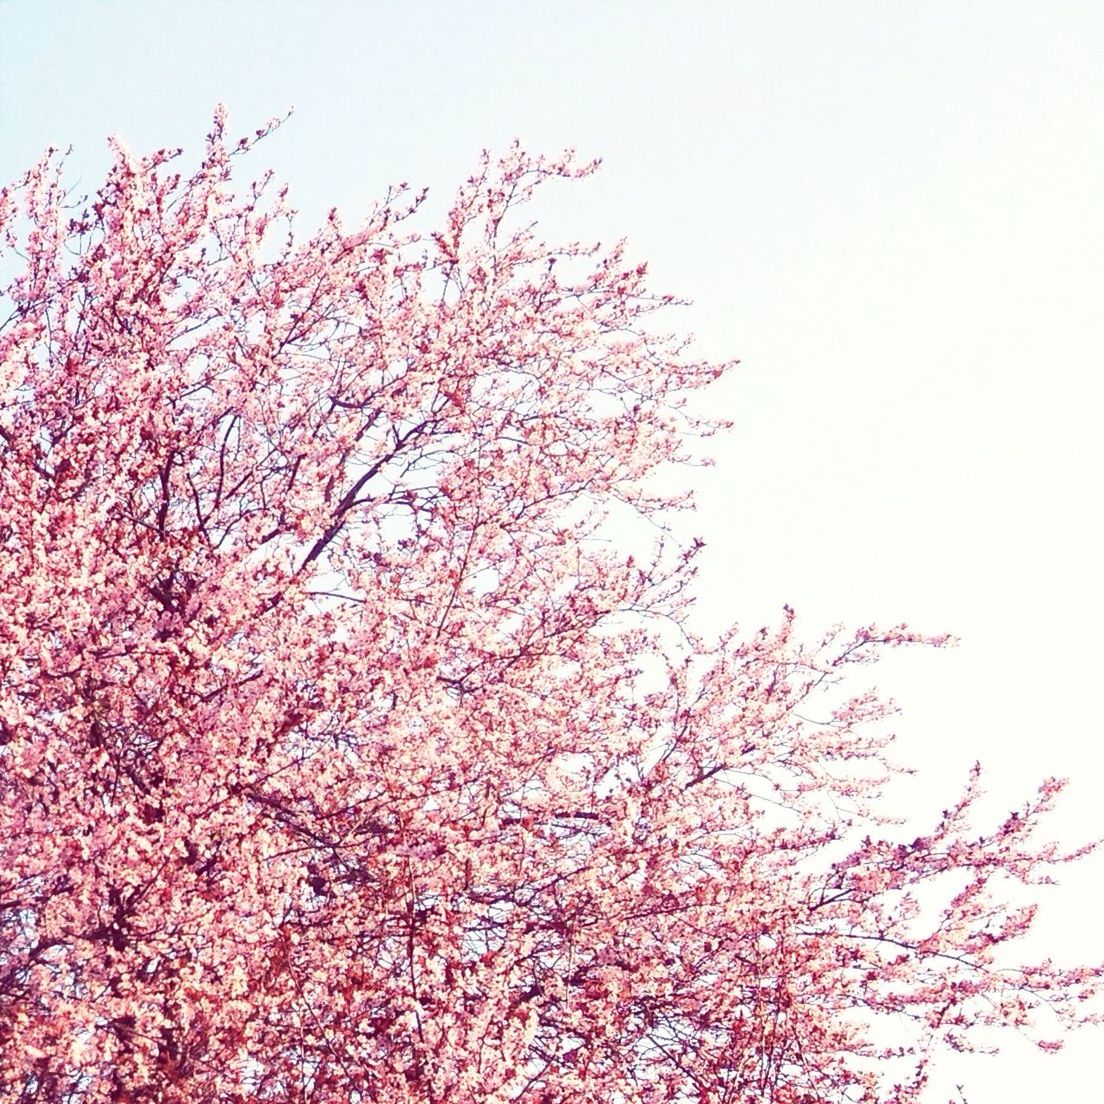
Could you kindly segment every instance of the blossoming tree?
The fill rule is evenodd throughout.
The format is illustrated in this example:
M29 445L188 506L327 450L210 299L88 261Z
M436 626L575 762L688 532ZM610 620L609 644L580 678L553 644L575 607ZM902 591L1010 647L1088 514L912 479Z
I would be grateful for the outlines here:
M679 502L655 494L650 472L691 459L692 443L716 428L690 415L686 400L725 369L695 361L654 323L665 305L619 250L546 245L519 213L546 179L585 176L591 168L510 151L466 182L438 233L414 233L418 199L397 188L354 230L334 214L306 241L269 177L235 191L230 167L256 140L228 141L220 114L195 172L175 172L179 150L136 158L119 145L105 184L86 201L64 191L62 159L51 153L0 197L6 283L0 307L0 1101L432 1103L908 1101L921 1093L930 1054L969 1046L979 1027L1036 1024L1043 1041L1085 1013L1099 970L1020 963L1005 946L1029 929L1033 910L1008 904L1000 882L1036 883L1071 856L1032 839L1057 783L987 832L970 826L977 779L915 839L898 839L877 798L891 776L882 703L842 677L886 647L922 641L900 625L798 641L788 609L777 629L705 643L687 621L695 545L680 546L664 528ZM605 538L615 515L650 520L652 538L628 550Z

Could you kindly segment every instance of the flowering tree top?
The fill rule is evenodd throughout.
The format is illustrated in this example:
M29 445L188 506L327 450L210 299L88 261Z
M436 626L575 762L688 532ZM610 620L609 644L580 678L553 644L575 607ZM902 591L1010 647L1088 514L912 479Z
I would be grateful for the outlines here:
M686 461L715 426L691 415L686 401L727 368L699 362L655 321L672 299L654 294L621 249L545 244L523 212L541 186L592 172L569 157L485 156L435 233L417 231L419 198L396 188L354 229L334 213L307 239L270 175L237 189L230 170L257 139L228 140L219 112L198 169L181 171L179 150L136 158L115 142L113 167L94 197L76 201L64 190L64 161L50 153L1 196L0 380L0 1101L354 1104L380 1100L429 1104L906 1101L921 1093L930 1056L994 1025L1031 1029L1046 1047L1086 1012L1101 970L1019 962L1007 946L1028 930L1034 909L1010 905L1001 884L1041 882L1070 855L1033 838L1058 782L987 831L971 825L978 777L914 839L898 839L878 800L891 775L884 703L843 677L887 647L926 641L903 626L836 631L803 644L788 609L778 628L702 642L687 622L696 545L681 546L666 527L680 500L654 493L651 475ZM656 538L629 549L607 538L615 514L642 518Z

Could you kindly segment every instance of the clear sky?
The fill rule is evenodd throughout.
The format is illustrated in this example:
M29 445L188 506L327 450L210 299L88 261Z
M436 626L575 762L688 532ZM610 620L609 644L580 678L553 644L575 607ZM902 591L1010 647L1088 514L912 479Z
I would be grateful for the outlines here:
M294 105L294 118L256 154L255 168L275 167L308 217L336 203L351 218L394 180L430 185L442 203L485 147L500 148L516 135L531 149L604 156L603 174L545 207L550 235L630 240L632 256L650 261L655 286L695 300L679 321L698 334L702 352L744 362L714 401L737 428L717 449L718 467L698 476L701 511L693 526L706 538L702 624L738 621L753 629L792 603L810 632L835 621L901 620L963 637L957 651L895 657L878 678L903 703L900 754L923 769L901 807L943 808L974 758L986 763L993 811L1011 809L1045 773L1074 778L1056 833L1069 843L1104 834L1102 720L1095 703L1104 666L1101 514L1104 308L1104 4L1058 0L973 2L592 2L406 3L0 0L0 179L14 178L47 144L74 145L73 172L90 188L106 163L104 136L119 132L134 148L199 144L218 100L244 132ZM1050 1060L1013 1044L1005 1057L947 1065L932 1101L964 1079L970 1104L1018 1104L1099 1091L1101 1031L1093 1031ZM1104 958L1100 908L1101 856L1045 897L1037 953Z

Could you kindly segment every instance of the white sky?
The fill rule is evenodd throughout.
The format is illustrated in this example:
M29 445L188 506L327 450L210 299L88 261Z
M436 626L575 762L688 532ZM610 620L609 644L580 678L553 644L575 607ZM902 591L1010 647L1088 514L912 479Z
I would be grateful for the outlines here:
M49 143L76 146L72 166L90 188L106 163L104 135L118 131L134 148L201 143L214 103L225 100L243 132L294 104L296 115L253 159L256 170L272 165L311 217L335 202L352 218L393 180L433 185L442 204L485 146L501 149L516 134L531 149L554 153L567 144L606 159L602 176L543 207L551 234L608 240L628 235L633 258L649 260L655 286L696 300L682 318L706 354L744 361L714 402L737 425L712 472L699 474L701 513L693 525L706 539L702 620L758 626L791 602L810 632L835 621L899 620L964 638L957 651L897 656L878 678L903 703L900 755L925 769L906 798L937 813L976 757L987 765L993 811L1006 812L1046 773L1074 778L1055 832L1070 844L1104 832L1097 780L1104 761L1097 703L1104 617L1100 520L1104 238L1104 11L1102 3L693 2L341 3L0 0L0 179L12 179ZM1084 1032L1056 1059L1014 1045L998 1060L947 1063L933 1101L964 1079L970 1104L1021 1104L1099 1090L1100 1030ZM1098 909L1104 857L1095 858L1045 899L1037 948L1062 959L1104 957Z

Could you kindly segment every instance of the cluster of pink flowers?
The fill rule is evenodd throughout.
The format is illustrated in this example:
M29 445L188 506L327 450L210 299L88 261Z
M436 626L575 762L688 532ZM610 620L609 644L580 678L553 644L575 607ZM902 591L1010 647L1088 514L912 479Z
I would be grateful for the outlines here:
M356 1104L382 1100L428 1104L905 1101L920 1092L929 1056L991 1024L1025 1025L1043 1003L1067 1023L1083 1018L1100 970L1019 964L1005 952L1032 920L994 891L1002 877L1030 884L1071 856L1031 842L1057 784L990 832L971 825L977 780L922 838L903 844L875 811L889 763L883 703L840 682L885 647L926 642L903 627L834 632L811 648L797 640L789 610L778 628L706 644L687 625L694 558L662 528L680 501L655 495L648 477L718 427L690 417L683 402L727 367L695 362L651 318L673 300L647 291L644 269L614 250L543 243L521 210L547 180L586 176L593 167L509 151L464 183L440 233L414 232L419 199L398 188L352 231L334 214L306 241L270 176L236 192L230 170L256 139L227 143L220 114L195 171L178 171L179 150L135 158L117 143L114 166L94 198L74 206L53 153L0 196L2 264L17 269L0 299L0 1102ZM653 518L664 539L630 551L600 538L612 510Z

